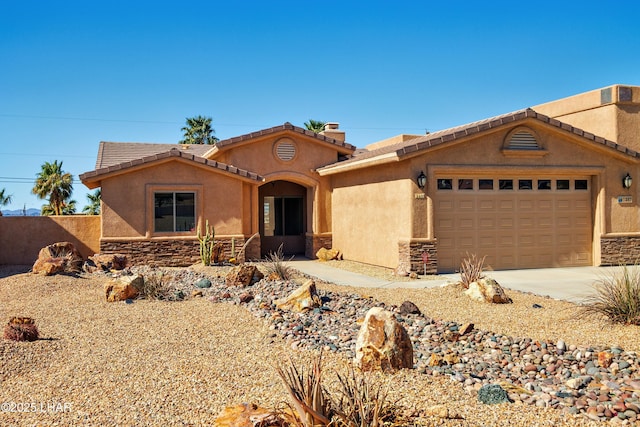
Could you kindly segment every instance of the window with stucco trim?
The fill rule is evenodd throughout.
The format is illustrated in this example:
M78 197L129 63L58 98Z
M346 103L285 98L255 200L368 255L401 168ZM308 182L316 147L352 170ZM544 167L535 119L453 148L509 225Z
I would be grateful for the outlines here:
M195 192L154 192L154 232L176 232L193 231L195 228Z

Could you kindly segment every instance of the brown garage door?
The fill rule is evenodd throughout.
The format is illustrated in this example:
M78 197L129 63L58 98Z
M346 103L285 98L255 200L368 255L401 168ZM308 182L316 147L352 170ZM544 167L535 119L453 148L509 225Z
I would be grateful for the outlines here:
M463 258L469 254L486 256L485 264L494 269L535 268L575 266L587 266L592 264L592 225L590 181L588 177L554 178L507 177L497 178L442 176L437 178L437 186L434 202L435 237L438 243L438 272L458 271Z

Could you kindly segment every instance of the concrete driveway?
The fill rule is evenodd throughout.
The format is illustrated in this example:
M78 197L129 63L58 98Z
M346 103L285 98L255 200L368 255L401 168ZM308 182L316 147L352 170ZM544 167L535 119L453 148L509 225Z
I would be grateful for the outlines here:
M504 288L533 293L539 295L578 303L595 294L594 284L603 279L622 272L622 267L571 267L569 268L556 268L513 270L487 271L486 276L494 279ZM440 286L459 281L459 274L443 274L432 280L421 279L409 281L389 281L371 277L332 267L324 263L303 258L299 258L289 261L292 267L308 275L330 282L341 285L359 287L406 288L427 288Z

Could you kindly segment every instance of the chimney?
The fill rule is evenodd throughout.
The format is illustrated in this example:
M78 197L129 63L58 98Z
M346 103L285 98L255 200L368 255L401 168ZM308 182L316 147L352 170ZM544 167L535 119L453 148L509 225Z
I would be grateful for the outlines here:
M345 141L345 132L339 129L339 123L335 122L327 122L323 131L318 134L343 142Z

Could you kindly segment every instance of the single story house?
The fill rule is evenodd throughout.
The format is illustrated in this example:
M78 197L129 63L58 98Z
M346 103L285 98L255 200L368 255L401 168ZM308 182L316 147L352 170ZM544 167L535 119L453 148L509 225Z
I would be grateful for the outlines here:
M318 135L289 123L222 141L214 145L151 144L100 142L96 169L79 176L86 187L102 189L102 211L101 252L127 253L135 260L166 265L183 265L198 261L197 227L207 220L215 227L216 239L225 243L227 255L250 239L245 258L260 258L282 245L286 253L303 253L312 258L320 247L335 247L347 259L403 270L449 272L457 270L462 259L472 253L485 258L485 263L495 269L606 265L636 262L640 254L639 164L640 160L640 87L615 85L469 124L424 135L401 135L357 149L348 143L338 125L331 123Z

